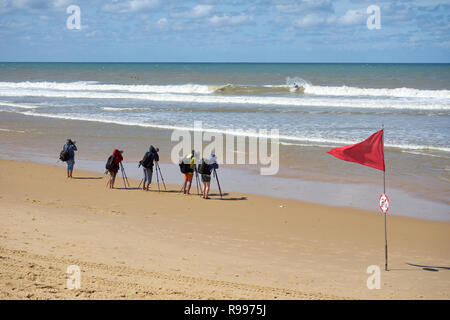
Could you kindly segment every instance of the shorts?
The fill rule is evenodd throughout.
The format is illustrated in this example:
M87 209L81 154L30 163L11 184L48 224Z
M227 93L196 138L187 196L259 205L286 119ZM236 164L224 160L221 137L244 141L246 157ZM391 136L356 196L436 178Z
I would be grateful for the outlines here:
M74 163L75 163L74 159L70 159L66 162L67 164L67 171L73 171Z
M185 181L192 182L193 176L193 174L191 173L186 173L185 175L184 173Z
M211 175L206 174L202 174L201 177L202 182L210 182L211 180Z

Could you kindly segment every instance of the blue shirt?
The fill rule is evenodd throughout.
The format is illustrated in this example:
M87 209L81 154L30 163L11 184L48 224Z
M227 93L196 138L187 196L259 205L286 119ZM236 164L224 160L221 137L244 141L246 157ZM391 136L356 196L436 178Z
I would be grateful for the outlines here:
M77 151L77 149L76 145L72 144L68 145L69 144L65 144L63 148L64 150L68 150L68 155L69 153L70 160L74 160L75 155L74 151Z

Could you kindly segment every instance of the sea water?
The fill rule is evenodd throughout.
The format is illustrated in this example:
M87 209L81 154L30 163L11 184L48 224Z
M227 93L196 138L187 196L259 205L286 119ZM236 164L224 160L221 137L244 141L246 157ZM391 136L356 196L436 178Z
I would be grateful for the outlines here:
M7 112L40 118L63 119L71 121L84 120L100 124L117 124L130 128L191 129L196 121L202 121L202 127L219 132L230 130L257 131L279 129L283 159L292 159L282 164L285 176L303 176L307 172L314 172L314 177L322 175L345 178L355 173L365 175L355 164L344 165L325 153L329 148L360 142L385 125L385 150L389 154L387 168L395 174L398 187L426 194L441 202L449 204L450 150L450 64L283 64L209 63L0 63L0 117ZM429 182L422 190L417 182ZM0 134L7 132L6 128L0 128Z

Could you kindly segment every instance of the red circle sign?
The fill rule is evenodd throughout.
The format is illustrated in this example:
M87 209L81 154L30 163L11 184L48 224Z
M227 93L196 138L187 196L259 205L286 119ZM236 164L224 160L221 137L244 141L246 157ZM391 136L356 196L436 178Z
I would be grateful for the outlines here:
M386 214L389 209L389 200L387 196L388 195L382 194L381 195L379 199L379 206L382 212Z

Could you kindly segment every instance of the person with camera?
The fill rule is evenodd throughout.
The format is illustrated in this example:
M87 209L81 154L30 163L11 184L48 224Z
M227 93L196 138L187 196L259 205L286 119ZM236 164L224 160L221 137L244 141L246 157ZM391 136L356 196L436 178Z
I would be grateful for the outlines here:
M209 159L208 160L202 159L201 165L200 163L198 167L199 167L198 171L201 175L201 180L203 184L202 189L202 194L204 199L210 199L209 195L210 187L211 175L212 171L218 168L218 166L215 154L211 154Z
M195 152L196 151L192 150L191 154L188 155L180 161L180 169L181 171L184 175L184 181L182 191L183 189L183 194L188 195L190 194L191 184L192 184L193 176L197 169L195 162Z
M76 142L71 140L72 139L67 139L66 143L63 147L63 152L65 152L68 160L66 160L67 168L67 178L73 178L72 176L75 160L75 151L77 151Z
M158 153L160 148L156 148L152 145L151 145L148 152L146 152L143 158L139 163L139 166L142 166L143 168L144 177L142 181L143 181L143 189L141 190L148 191L150 186L152 180L154 161L158 162L159 161L159 157ZM147 182L147 187L146 185Z
M105 167L106 167L107 171L110 175L110 178L107 185L110 189L114 189L114 185L117 173L120 168L120 165L123 160L123 150L114 149L113 153L108 159Z

